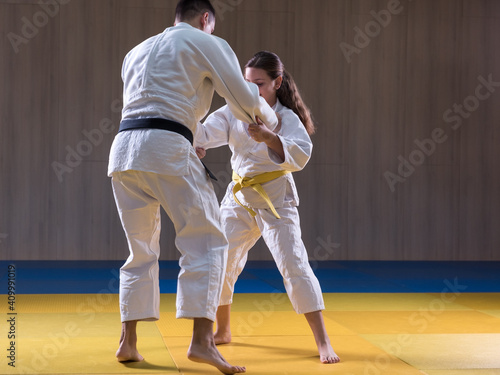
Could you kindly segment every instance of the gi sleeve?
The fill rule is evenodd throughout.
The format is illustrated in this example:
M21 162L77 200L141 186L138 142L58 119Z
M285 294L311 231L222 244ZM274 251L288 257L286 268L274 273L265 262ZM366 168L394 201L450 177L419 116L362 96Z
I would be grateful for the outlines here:
M268 128L273 129L277 126L278 122L276 115L272 109L265 101L260 98L258 87L254 84L244 80L237 57L227 42L220 38L213 36L214 40L213 44L204 50L211 75L210 80L211 78L215 91L226 100L229 108L236 118L246 123L256 123L256 117L257 115Z
M227 105L219 109L208 116L206 120L203 123L199 123L196 130L194 138L194 143L195 147L200 147L207 149L219 147L228 144L229 140L230 125L232 120L231 117L231 113Z
M278 134L283 146L285 157L284 161L272 150L268 148L268 154L271 161L279 166L283 169L293 172L302 170L308 162L312 153L312 142L304 126L296 114L291 111L284 111L279 113L282 117L282 127L281 134Z

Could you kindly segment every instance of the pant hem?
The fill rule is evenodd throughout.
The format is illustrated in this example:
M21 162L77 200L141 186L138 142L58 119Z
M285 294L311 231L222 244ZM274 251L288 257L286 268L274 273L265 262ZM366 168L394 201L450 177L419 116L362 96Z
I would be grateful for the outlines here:
M122 322L133 321L155 321L159 320L159 316L155 314L138 314L132 315L128 314L130 315L120 317Z
M317 311L321 311L325 310L325 306L324 305L320 305L315 308L311 309L308 309L304 311L302 311L296 310L297 314L304 314L313 312Z
M187 319L204 318L210 320L214 322L215 320L215 314L212 314L195 312L177 311L176 316L177 319Z

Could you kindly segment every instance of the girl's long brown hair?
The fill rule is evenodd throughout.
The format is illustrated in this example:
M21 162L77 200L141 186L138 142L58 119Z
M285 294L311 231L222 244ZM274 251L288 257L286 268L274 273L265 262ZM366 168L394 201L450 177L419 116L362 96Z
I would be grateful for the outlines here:
M282 82L281 86L277 91L277 96L281 103L292 110L296 113L305 127L309 135L313 134L315 131L315 125L312 119L311 112L304 102L293 78L286 70L279 57L274 53L266 51L260 51L251 58L245 66L245 68L256 68L265 70L272 80L274 80L281 76L282 78Z

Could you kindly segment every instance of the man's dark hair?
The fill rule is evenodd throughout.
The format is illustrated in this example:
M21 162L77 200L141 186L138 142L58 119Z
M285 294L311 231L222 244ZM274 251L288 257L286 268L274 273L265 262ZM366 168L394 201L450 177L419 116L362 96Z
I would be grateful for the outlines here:
M201 15L208 11L210 19L210 21L215 20L216 13L210 1L211 0L180 0L176 8L176 19L180 21L185 21L193 19L196 16Z

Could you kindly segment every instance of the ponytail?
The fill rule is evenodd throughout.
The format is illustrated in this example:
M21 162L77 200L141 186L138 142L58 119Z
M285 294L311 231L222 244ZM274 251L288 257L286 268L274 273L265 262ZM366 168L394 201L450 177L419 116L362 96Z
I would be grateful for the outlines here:
M293 110L297 115L305 127L308 134L311 135L315 132L315 125L312 119L311 112L304 102L292 76L284 69L282 74L283 80L281 85L277 92L278 98L283 105Z
M307 133L311 136L315 131L315 125L312 118L311 112L304 102L293 78L285 69L283 64L278 56L272 52L262 51L254 55L254 57L246 64L245 68L257 68L265 70L270 77L274 80L281 76L282 78L282 83L280 87L277 91L277 97L284 106L290 108L299 118L306 129Z

